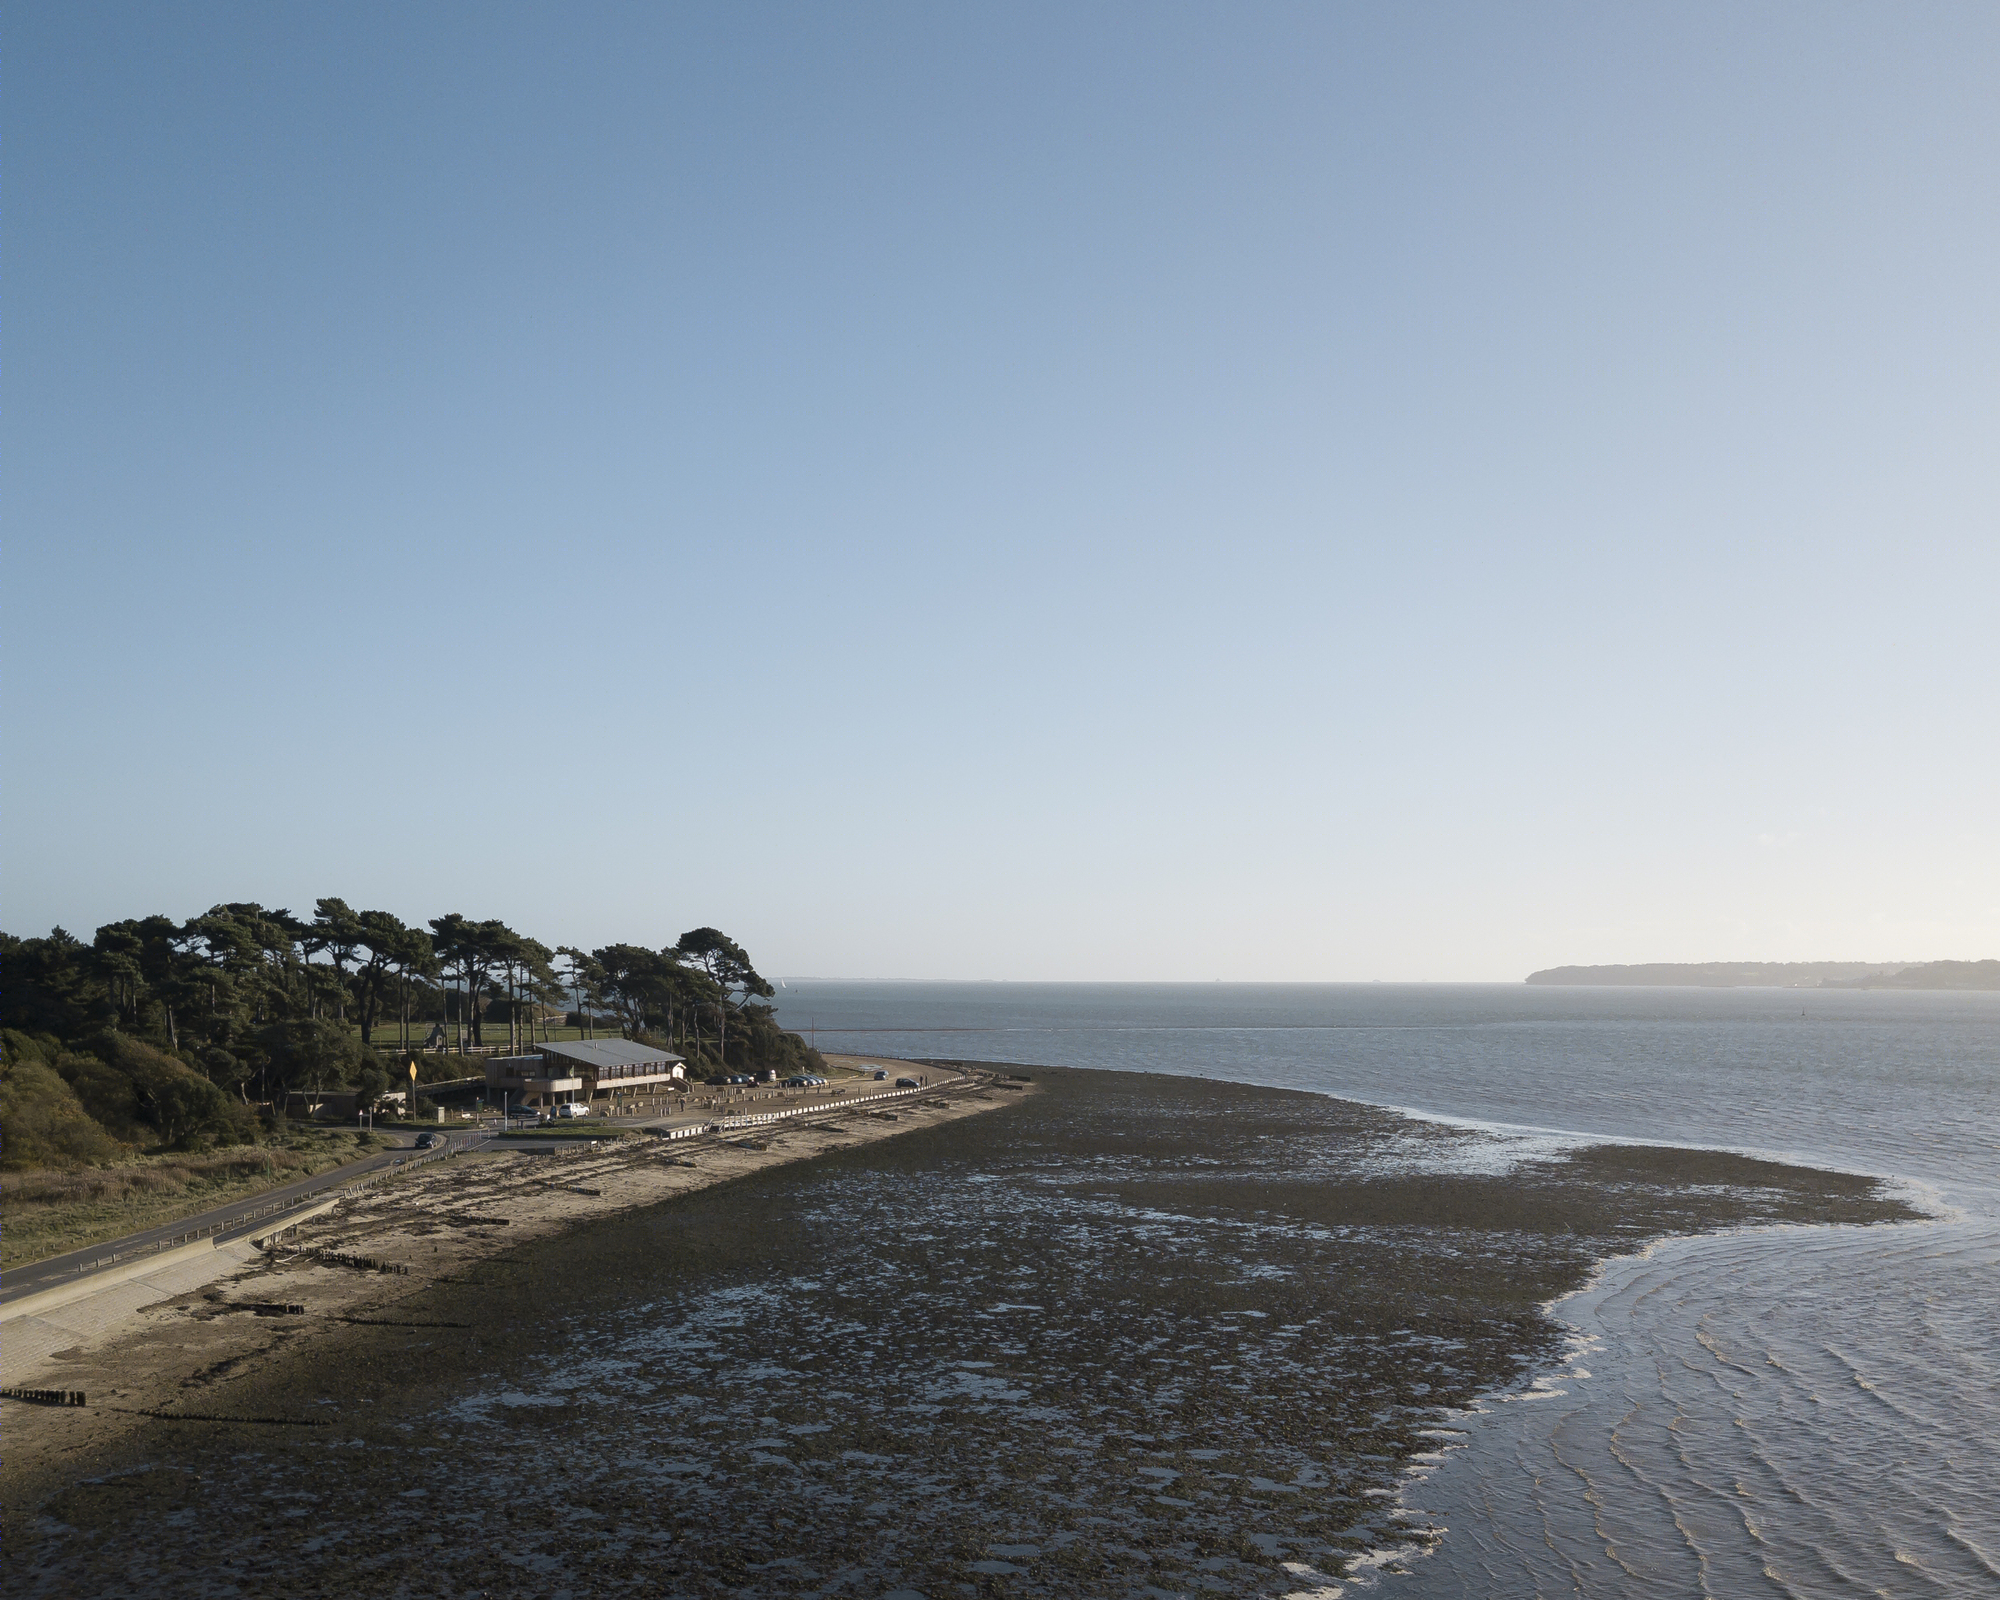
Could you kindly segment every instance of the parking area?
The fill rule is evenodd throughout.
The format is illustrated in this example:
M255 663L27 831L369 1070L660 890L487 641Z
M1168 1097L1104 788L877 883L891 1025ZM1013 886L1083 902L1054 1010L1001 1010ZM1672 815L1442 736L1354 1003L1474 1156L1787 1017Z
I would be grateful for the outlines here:
M913 1087L943 1090L959 1087L966 1079L958 1070L939 1066L866 1058L827 1057L830 1071L820 1083L737 1083L718 1086L700 1085L675 1099L673 1110L665 1116L605 1119L634 1126L686 1123L728 1117L760 1115L820 1107L834 1111L844 1104L895 1089Z
M805 1073L775 1082L759 1082L742 1073L721 1084L696 1083L676 1092L611 1100L601 1099L543 1110L515 1110L503 1120L499 1110L482 1108L465 1121L452 1115L442 1127L493 1133L531 1131L582 1136L594 1130L649 1128L658 1131L726 1118L766 1115L823 1107L828 1110L884 1092L914 1088L945 1090L961 1087L967 1076L953 1067L872 1057L827 1056L827 1072L805 1081Z

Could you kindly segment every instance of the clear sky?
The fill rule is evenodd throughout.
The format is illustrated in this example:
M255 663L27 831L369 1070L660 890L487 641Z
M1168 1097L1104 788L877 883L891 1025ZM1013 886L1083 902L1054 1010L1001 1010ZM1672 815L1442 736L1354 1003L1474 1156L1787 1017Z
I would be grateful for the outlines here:
M663 942L702 922L733 932L769 973L852 977L1506 979L1565 962L2000 956L2000 17L1992 4L1322 5L106 5L27 0L4 21L4 927L19 934L242 899L500 917L549 943Z

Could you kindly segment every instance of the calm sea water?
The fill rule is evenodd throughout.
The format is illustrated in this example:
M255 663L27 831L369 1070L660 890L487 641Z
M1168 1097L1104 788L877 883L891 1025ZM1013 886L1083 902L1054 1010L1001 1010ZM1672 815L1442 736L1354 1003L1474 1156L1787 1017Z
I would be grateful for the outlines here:
M2000 995L1768 990L1566 990L1505 986L800 984L780 991L780 1018L834 1049L1185 1073L1314 1090L1494 1128L1530 1152L1576 1136L1713 1145L1897 1178L1916 1189L1937 1220L1894 1228L1749 1230L1664 1244L1608 1264L1595 1284L1554 1308L1575 1335L1571 1366L1460 1421L1464 1437L1408 1495L1411 1518L1447 1531L1433 1556L1390 1563L1368 1582L1413 1595L1755 1596L2000 1595Z

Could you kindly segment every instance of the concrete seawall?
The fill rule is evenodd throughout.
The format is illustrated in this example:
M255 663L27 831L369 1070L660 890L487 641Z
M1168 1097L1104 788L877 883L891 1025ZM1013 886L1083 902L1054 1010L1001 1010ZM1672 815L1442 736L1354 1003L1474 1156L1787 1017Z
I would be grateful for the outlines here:
M69 1282L24 1296L0 1306L0 1324L67 1305L124 1282L147 1277L186 1260L213 1255L217 1245L213 1237L205 1237L195 1241L155 1252L81 1276Z
M58 1354L124 1330L142 1308L186 1293L249 1265L259 1254L246 1240L220 1245L205 1238L15 1301L6 1307L4 1333L0 1333L0 1386L24 1386Z

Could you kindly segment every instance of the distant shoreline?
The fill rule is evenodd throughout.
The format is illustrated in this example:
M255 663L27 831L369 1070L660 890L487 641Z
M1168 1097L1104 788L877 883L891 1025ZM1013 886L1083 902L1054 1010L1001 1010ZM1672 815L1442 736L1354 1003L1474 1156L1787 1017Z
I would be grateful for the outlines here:
M1945 991L2000 991L2000 960L1914 963L1808 962L1774 963L1746 962L1674 963L1554 967L1533 972L1523 981L1534 986L1589 987L1685 987L1718 988L1755 987Z

